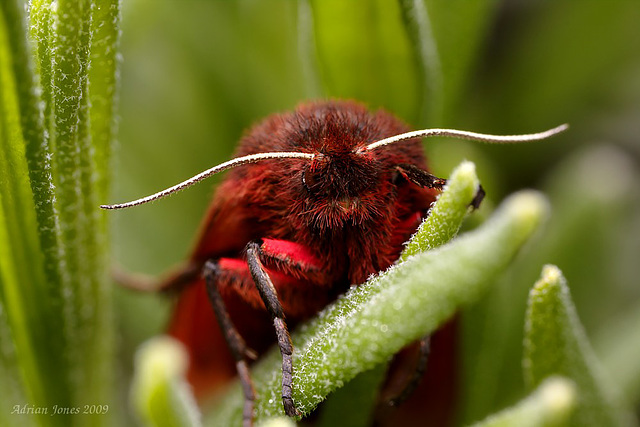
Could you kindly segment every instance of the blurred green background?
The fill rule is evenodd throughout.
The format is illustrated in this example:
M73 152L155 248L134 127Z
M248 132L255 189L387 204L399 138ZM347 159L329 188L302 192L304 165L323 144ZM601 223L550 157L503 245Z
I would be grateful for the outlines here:
M640 408L640 56L640 2L632 0L480 1L461 0L412 2L319 0L307 2L280 1L128 0L123 2L120 132L117 145L112 201L126 201L153 193L230 158L243 131L268 114L291 109L304 100L329 97L352 98L395 113L415 128L448 127L497 134L531 133L569 122L570 131L546 142L515 146L489 146L450 140L431 140L424 142L432 172L444 177L464 158L474 161L488 194L484 211L517 188L538 187L552 198L552 220L482 303L463 314L462 391L460 421L475 421L525 395L521 371L522 335L526 296L544 263L556 263L566 275L580 316L600 358L630 404ZM115 262L130 271L159 274L181 261L188 253L218 177L168 199L122 212L111 212ZM116 295L123 383L129 378L133 351L140 342L164 329L171 303L160 296L135 294L118 288Z

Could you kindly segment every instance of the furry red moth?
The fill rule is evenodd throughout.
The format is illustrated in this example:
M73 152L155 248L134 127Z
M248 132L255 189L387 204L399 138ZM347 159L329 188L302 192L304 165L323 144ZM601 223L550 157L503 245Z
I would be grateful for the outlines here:
M566 129L566 124L537 134L500 136L445 129L429 129L410 132L406 125L385 111L370 112L362 105L347 100L303 103L293 112L269 116L245 135L240 142L234 159L216 166L166 190L128 203L100 206L105 209L120 209L140 205L174 193L219 172L231 169L217 190L203 221L197 242L188 260L160 283L158 289L177 291L179 297L169 328L169 333L185 344L190 354L189 380L198 396L210 392L239 374L245 398L243 417L245 424L251 425L255 397L247 360L261 354L276 340L282 355L282 399L286 415L298 414L292 396L293 350L287 327L314 315L351 285L362 283L369 276L387 268L398 258L403 246L429 212L429 207L446 182L428 173L421 141L423 137L442 136L496 143L515 143L545 139ZM476 205L483 195L479 192Z

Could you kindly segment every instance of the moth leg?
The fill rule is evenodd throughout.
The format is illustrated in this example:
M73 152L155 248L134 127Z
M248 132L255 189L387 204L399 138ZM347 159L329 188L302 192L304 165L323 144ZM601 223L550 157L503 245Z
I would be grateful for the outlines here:
M479 184L477 191L474 197L474 198L470 204L474 210L479 208L481 203L484 198L486 194L481 184Z
M255 396L255 392L250 375L246 357L251 356L252 352L247 346L244 340L239 334L231 321L223 300L217 287L217 282L216 278L220 272L220 268L218 262L209 260L205 263L203 271L206 283L207 293L218 322L226 340L229 348L236 363L236 367L241 384L245 400L243 410L243 425L247 427L252 425Z
M415 369L409 380L401 392L396 396L390 399L387 403L391 406L398 406L410 397L418 386L425 373L429 356L431 336L427 335L419 340L418 357Z
M426 171L425 171L414 165L408 164L401 164L397 166L398 172L407 180L419 186L427 188L434 188L440 190L442 190L447 181L446 179L438 178ZM475 195L470 205L473 209L478 209L486 193L481 185L479 185Z
M202 270L202 266L192 262L186 262L178 266L162 277L159 278L143 274L133 273L126 271L118 266L113 267L111 271L111 277L118 285L131 290L142 292L167 292L178 291L198 278Z
M295 407L292 397L293 365L293 346L284 317L284 313L275 288L260 259L261 251L261 241L253 241L248 244L246 248L246 254L248 266L257 288L264 303L268 311L272 318L276 332L279 347L282 357L282 399L285 412L287 415L292 417L300 414Z

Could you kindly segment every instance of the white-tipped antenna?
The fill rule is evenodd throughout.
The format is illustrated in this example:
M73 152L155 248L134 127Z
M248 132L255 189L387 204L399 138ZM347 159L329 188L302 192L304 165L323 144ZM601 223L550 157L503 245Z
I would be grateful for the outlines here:
M122 209L140 205L162 198L184 189L205 179L215 174L234 167L250 163L255 163L263 160L272 159L292 158L309 159L313 159L314 155L309 153L293 152L272 152L268 153L259 153L236 158L211 168L176 185L146 197L129 202L120 204L108 205L101 205L101 209Z
M449 129L427 129L409 132L383 139L375 142L365 147L362 151L369 151L387 145L401 141L419 137L430 137L434 136L453 137L463 139L479 141L487 143L514 143L534 141L547 138L564 131L569 128L568 124L564 124L555 128L539 133L519 135L492 135Z

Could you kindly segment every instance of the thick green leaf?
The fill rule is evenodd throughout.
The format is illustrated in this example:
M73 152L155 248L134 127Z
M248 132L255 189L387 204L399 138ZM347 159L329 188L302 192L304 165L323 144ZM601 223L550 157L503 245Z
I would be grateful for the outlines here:
M111 371L113 329L107 279L106 226L98 227L94 150L90 132L88 68L91 43L92 2L63 2L35 1L30 5L31 31L27 30L24 2L11 0L1 2L0 80L1 88L0 124L2 201L0 231L3 250L0 254L2 296L0 303L3 343L3 367L13 367L16 373L2 382L2 396L13 396L8 405L26 405L26 411L43 414L37 421L42 425L99 425L107 420Z
M561 377L554 377L546 380L529 396L514 406L491 416L481 422L475 423L472 427L556 427L564 426L576 405L577 397L576 387L571 381Z
M530 387L535 387L542 383L548 376L559 375L565 376L575 382L579 395L578 407L571 421L571 425L580 426L618 426L627 425L618 405L611 387L604 376L587 339L572 302L566 282L560 270L556 266L546 265L543 270L541 279L536 283L530 293L528 310L526 315L524 356L523 363L526 380Z
M93 5L89 0L77 1L60 1L52 8L49 23L53 23L48 41L51 51L52 70L51 75L51 135L55 142L54 175L62 241L65 249L64 258L64 336L67 342L66 354L69 362L69 377L74 403L80 405L108 404L108 396L113 333L107 262L106 226L99 217L97 184L106 189L106 173L109 165L96 165L94 156L95 146L92 136L89 75L93 26L100 27L100 21L93 24ZM82 422L101 423L107 419L101 414L84 418ZM98 118L109 122L106 126L99 125L98 129L110 129L112 120L109 114ZM113 97L113 91L100 92L101 85L97 84L98 95ZM114 136L109 132L99 139L103 144ZM41 58L41 67L46 69L45 58ZM118 25L111 16L109 26ZM115 67L103 71L115 74ZM114 101L105 99L107 105Z
M479 186L473 163L464 162L452 172L447 184L430 209L428 218L424 221L401 255L399 263L418 253L438 247L452 239L458 232L467 213L470 209L469 206ZM325 426L334 425L338 419L347 426L370 425L373 409L377 402L379 385L383 378L387 364L383 364L371 370L360 374L342 388L330 395L323 408L321 421ZM338 303L331 308L332 312L345 316L350 308L344 304ZM377 289L369 288L366 292L371 296ZM346 412L349 418L345 419ZM357 411L351 410L358 407Z
M429 215L419 228L415 235L407 245L400 257L399 262L406 260L411 256L440 246L452 239L458 232L467 213L470 209L469 206L479 187L479 183L475 171L475 166L470 162L464 162L452 172L447 184L429 211ZM370 371L363 372L329 397L323 408L322 421L327 426L335 424L335 419L340 419L348 425L369 425L379 389L372 384L379 385L388 364L384 363L384 367L379 366ZM337 304L330 309L334 312L345 315L349 307ZM371 295L378 289L370 288L366 291ZM350 413L348 422L344 418L346 412ZM348 411L348 408L358 408L358 411ZM361 396L356 390L365 390Z
M461 306L474 302L488 286L491 279L502 270L544 217L547 209L546 201L538 194L529 192L513 196L496 213L492 219L479 229L435 250L417 255L360 286L340 299L333 307L342 307L341 311L329 308L293 338L297 349L294 374L294 400L303 414L313 409L326 395L354 377L357 373L370 369L389 358L405 345L434 330L451 316ZM279 354L271 353L253 372L257 390L262 390L256 403L258 417L281 415ZM217 407L212 423L216 425L229 425L239 420L243 397L237 391Z
M451 240L458 232L465 216L469 210L470 204L479 188L479 182L475 170L475 165L470 162L464 162L454 170L444 191L438 197L437 201L430 210L427 218L421 225L415 236L407 245L400 258L401 262L407 260L410 256L433 249Z
M27 401L5 402L12 406L28 403L39 408L51 408L56 404L69 406L68 389L66 385L63 344L56 332L61 328L59 307L48 298L53 296L45 270L45 258L41 246L43 241L35 201L32 188L48 185L46 172L34 176L45 176L45 181L30 186L30 173L25 148L25 137L38 138L33 129L25 133L23 126L37 126L37 118L21 119L22 114L37 114L30 110L29 101L33 95L26 86L33 83L29 80L34 78L31 70L27 64L17 64L16 61L27 61L28 56L21 49L27 49L26 32L15 28L25 28L23 12L17 2L2 2L0 10L0 142L0 208L2 248L0 255L1 294L0 305L6 323L2 327L4 336L11 340L3 343L3 352L9 365L14 367L13 379L9 378L0 385L7 388L3 392L17 397L21 394L16 387L19 381ZM62 424L63 418L49 418L48 423L52 425ZM28 73L17 78L15 72Z
M118 100L119 68L120 59L119 54L121 10L120 0L97 0L94 5L92 27L91 67L89 71L90 84L91 118L91 136L95 149L96 184L99 201L104 204L109 198L109 192L108 176L112 166L111 158L114 141L117 130L117 122L115 112L115 106Z
M58 223L54 205L54 188L52 180L51 155L48 130L45 126L45 119L41 101L39 79L35 69L32 46L28 43L28 36L22 1L10 0L2 3L6 10L12 58L13 73L17 91L21 125L29 171L29 176L34 198L40 243L45 260L44 268L52 298L57 299L60 295L56 295L61 283L61 274L60 270L61 254ZM48 10L48 6L42 8Z
M52 8L52 20L55 30L51 34L52 64L52 108L53 116L51 133L55 143L54 179L56 186L56 201L60 218L61 238L65 249L64 258L65 275L64 292L71 297L67 302L72 307L66 311L65 322L65 332L70 333L80 328L79 320L76 315L81 304L78 293L81 287L85 275L83 257L83 246L87 231L87 220L83 200L91 195L84 193L83 178L86 174L81 167L86 165L82 163L85 154L82 150L83 140L86 134L88 117L80 112L83 102L83 94L86 90L88 71L87 56L89 47L87 31L91 22L90 4L88 0L77 1L65 0L58 3L56 8Z

